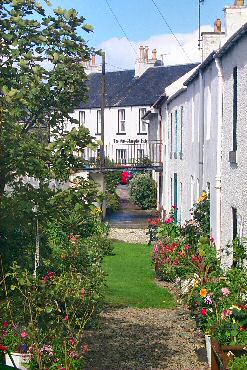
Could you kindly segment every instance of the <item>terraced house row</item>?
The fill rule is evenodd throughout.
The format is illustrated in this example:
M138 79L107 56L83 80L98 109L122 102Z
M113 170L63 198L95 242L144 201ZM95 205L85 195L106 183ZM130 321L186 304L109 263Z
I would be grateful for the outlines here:
M203 46L203 62L198 66L168 87L148 112L144 118L149 120L149 132L155 132L157 125L161 122L163 133L163 174L162 197L161 205L167 210L175 203L178 208L178 222L182 223L190 217L190 209L197 200L201 192L205 189L210 195L210 213L211 233L214 238L219 249L238 235L244 240L247 235L247 129L246 121L247 103L246 95L247 85L247 8L243 1L235 1L234 5L225 8L225 32L221 32L221 20L216 20L214 32L202 34ZM231 264L231 256L222 255L225 264Z
M234 4L224 8L224 30L220 19L216 20L213 32L202 32L202 62L193 64L166 66L158 58L154 49L150 59L148 47L140 46L140 54L136 62L135 70L106 72L106 96L104 138L106 157L113 162L126 166L141 165L146 157L153 172L153 176L157 182L158 196L158 207L168 211L172 205L177 204L177 220L181 224L190 217L190 210L204 189L210 194L210 211L211 233L219 249L237 236L247 237L247 146L246 141L247 133L246 120L247 102L246 97L247 83L247 7L243 0L235 0ZM80 104L73 114L73 118L90 129L91 135L101 139L101 94L102 90L100 69L94 58L86 67L89 74L88 80L89 96L88 101ZM97 167L96 163L99 151L90 151L84 154L93 167ZM93 176L102 184L102 177L99 172ZM225 263L231 263L231 258L227 257Z

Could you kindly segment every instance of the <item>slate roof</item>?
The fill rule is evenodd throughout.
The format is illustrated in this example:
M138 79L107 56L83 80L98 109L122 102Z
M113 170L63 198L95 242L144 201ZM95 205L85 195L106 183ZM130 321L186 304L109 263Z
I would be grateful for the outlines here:
M135 71L133 70L110 72L106 72L106 106L109 107L145 106L152 106L164 91L166 87L199 64L184 64L186 65L164 66L160 66L149 68L143 75L138 78L134 78ZM89 89L88 96L88 101L82 102L78 108L81 109L100 108L101 100L101 73L94 73L89 75L87 84Z

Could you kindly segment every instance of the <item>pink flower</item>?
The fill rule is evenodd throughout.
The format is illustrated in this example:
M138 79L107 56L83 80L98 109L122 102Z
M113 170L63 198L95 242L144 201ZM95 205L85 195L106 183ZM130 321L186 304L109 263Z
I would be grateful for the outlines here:
M2 334L5 338L6 335L7 337L8 331L4 329L3 331L2 329Z
M9 324L8 321L4 321L3 326L5 328L7 328Z
M205 303L208 304L212 304L212 300L210 296L207 295L205 299Z
M72 336L69 341L72 346L74 346L76 341L75 340Z
M67 313L64 319L66 321L70 320L69 319L69 317Z
M177 209L177 206L176 205L172 205L173 210L174 209Z
M213 243L215 242L215 240L211 235L210 240L210 242Z
M74 359L78 359L79 358L79 354L75 351L70 351L70 357Z
M207 314L207 309L206 308L202 308L201 311L202 316L206 316Z
M21 334L21 337L24 339L28 338L28 333L25 331L24 330Z
M189 250L191 248L190 245L186 244L188 245L185 245L185 250Z
M223 296L228 297L230 293L230 290L227 288L222 288L221 291L223 295Z
M165 224L169 224L173 222L174 221L173 218L169 217L171 218L167 218L165 221Z
M225 317L228 317L232 315L232 311L228 309L227 309L223 311L222 316L223 320Z

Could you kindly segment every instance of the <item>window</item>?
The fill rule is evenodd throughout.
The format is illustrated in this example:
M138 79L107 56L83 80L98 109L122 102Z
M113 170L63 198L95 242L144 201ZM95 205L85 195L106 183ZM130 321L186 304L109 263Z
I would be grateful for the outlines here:
M118 109L118 134L126 134L125 119L125 111L124 109L120 109L119 111Z
M181 106L180 117L180 157L182 160L183 146L183 132L184 116L184 110L183 106Z
M137 160L139 161L144 159L144 149L137 149Z
M177 155L178 151L178 112L179 111L175 110L175 152Z
M177 208L174 208L174 219L177 224L177 217L178 215L177 211L178 197L178 184L177 173L174 173L174 203L173 205Z
M211 87L212 86L208 85L207 90L207 102L206 119L207 119L206 124L206 139L209 140L210 138L211 120L212 103L211 100Z
M171 205L170 203L170 208L172 208L173 204L173 178L170 178L170 201Z
M233 240L236 239L238 233L237 220L237 209L233 207L232 208L232 234Z
M191 192L190 197L190 205L192 209L194 202L194 180L193 176L191 176L190 183L190 194Z
M170 153L172 156L173 144L173 115L171 112L170 117Z
M97 110L97 130L96 134L99 135L101 134L101 110Z
M146 122L142 120L142 118L146 113L146 108L142 108L140 109L139 110L139 133L146 134L147 130L147 126Z
M192 142L194 142L194 138L195 124L195 108L194 99L194 95L192 98L191 114L192 122L192 132L191 134L192 138Z
M116 149L116 163L121 164L126 164L127 162L127 150L125 149Z
M79 126L81 126L85 124L85 111L79 111Z
M183 194L183 186L181 181L180 183L180 189L179 196L180 194L179 199L179 206L178 204L179 210L179 220L178 220L181 225L182 221L182 210Z
M196 186L196 199L198 199L200 195L199 180L197 177Z
M238 97L238 91L237 87L238 81L238 72L237 67L234 67L233 72L233 151L237 152L237 123Z

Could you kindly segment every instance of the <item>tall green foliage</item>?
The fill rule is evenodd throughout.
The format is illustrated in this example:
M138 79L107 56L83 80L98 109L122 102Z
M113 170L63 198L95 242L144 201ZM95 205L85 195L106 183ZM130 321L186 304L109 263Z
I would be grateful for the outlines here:
M64 121L70 121L76 125L79 122L71 118L70 114L80 102L86 99L87 88L85 84L86 76L82 62L89 60L91 51L81 34L93 30L74 9L66 10L58 8L46 14L47 1L38 2L33 0L3 0L0 5L0 38L1 42L0 55L0 247L0 254L9 260L25 258L25 263L33 254L33 247L35 239L35 228L37 216L40 224L41 241L46 240L45 231L48 222L60 216L62 208L57 199L64 198L64 213L73 207L73 211L66 220L68 224L75 215L74 206L80 202L68 191L62 192L61 183L68 181L70 175L83 165L83 160L80 154L85 147L95 145L87 129L78 126L69 133L64 132ZM96 202L97 190L86 181L81 183L80 190L81 202ZM87 211L85 206L81 211L80 221L87 218ZM51 180L56 180L59 189L56 193L51 185ZM51 132L54 140L49 142ZM36 215L34 208L38 210Z

